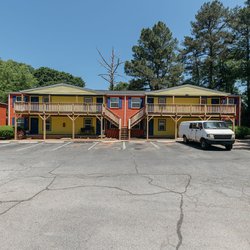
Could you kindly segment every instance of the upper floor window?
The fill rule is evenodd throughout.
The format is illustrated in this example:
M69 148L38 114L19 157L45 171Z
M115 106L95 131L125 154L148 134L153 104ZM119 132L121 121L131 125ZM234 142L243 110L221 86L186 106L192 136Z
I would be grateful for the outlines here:
M141 106L141 98L136 97L132 97L131 100L131 108L140 108Z
M161 104L166 104L166 98L164 97L159 97L158 99L158 103Z
M22 97L20 96L16 96L16 102L21 102L22 101Z
M84 97L84 103L92 103L93 101L92 97Z
M234 98L229 98L228 100L228 104L234 104Z
M119 108L119 97L110 97L110 108Z
M48 103L49 101L49 96L43 96L43 101L44 103Z
M207 104L207 98L206 97L202 97L201 100L201 104L203 105Z

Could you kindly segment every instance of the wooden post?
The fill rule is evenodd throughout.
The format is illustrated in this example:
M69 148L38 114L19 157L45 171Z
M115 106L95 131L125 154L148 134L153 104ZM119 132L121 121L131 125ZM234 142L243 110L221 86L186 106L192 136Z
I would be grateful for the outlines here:
M43 140L46 140L46 117L44 114L43 119Z
M235 116L232 121L232 129L235 133Z
M149 137L149 119L147 114L146 125L146 138L148 141Z
M174 120L175 122L175 141L177 138L177 123L178 121L176 116Z
M14 118L15 120L15 134L14 137L16 141L17 139L17 118L16 114Z
M73 114L72 121L72 138L74 141L75 137L75 118Z

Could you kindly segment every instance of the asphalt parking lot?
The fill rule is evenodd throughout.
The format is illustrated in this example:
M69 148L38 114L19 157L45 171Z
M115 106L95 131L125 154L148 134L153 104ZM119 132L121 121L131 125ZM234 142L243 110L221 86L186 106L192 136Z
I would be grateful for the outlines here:
M250 151L246 149L226 151L221 147L213 147L207 151L202 151L196 144L186 145L179 143L134 141L128 142L93 142L78 143L58 141L59 143L36 142L32 143L0 143L0 249L125 249L182 249L191 250L216 249L250 250Z

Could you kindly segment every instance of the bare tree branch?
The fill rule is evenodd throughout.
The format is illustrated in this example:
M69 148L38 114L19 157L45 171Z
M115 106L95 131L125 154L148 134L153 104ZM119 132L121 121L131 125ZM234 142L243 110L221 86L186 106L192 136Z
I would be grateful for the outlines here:
M101 59L99 62L101 66L105 68L107 71L107 73L105 74L100 74L98 75L108 82L109 82L110 86L109 89L112 90L113 90L116 83L115 81L115 77L120 76L118 77L123 77L117 73L117 71L120 65L124 63L125 62L121 62L119 58L116 59L114 48L112 48L111 55L111 62L109 63L104 57L101 52L97 49L99 55Z

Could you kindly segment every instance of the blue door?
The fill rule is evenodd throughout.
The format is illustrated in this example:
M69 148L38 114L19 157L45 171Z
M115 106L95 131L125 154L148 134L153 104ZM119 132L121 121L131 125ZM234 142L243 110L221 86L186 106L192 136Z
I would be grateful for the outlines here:
M154 119L152 118L149 122L149 136L153 136L154 135L153 130L154 132Z
M30 133L33 134L38 134L38 130L39 132L38 127L39 123L38 118L30 118L30 122L31 126Z
M211 100L211 104L220 104L220 99L218 98L212 98Z
M101 135L101 123L99 119L96 119L96 135Z
M33 96L30 98L30 101L34 103L38 103L39 101L39 97Z
M152 104L154 103L154 98L152 97L148 97L147 99L147 103Z

